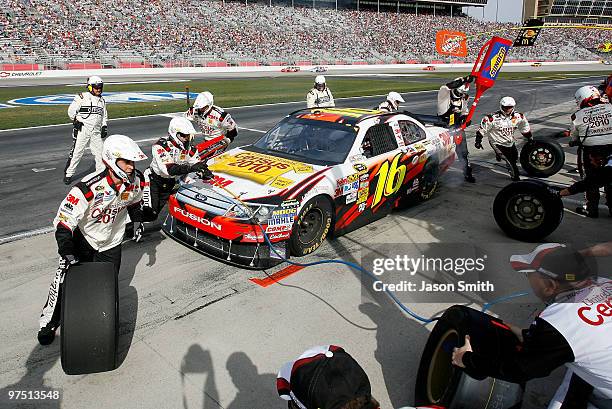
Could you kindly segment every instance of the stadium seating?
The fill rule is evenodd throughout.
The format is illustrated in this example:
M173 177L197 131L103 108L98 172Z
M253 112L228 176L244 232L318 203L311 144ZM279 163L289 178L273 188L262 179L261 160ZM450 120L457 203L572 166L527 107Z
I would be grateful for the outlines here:
M146 7L132 0L81 0L77 2L65 0L4 0L0 6L0 64L39 64L51 68L72 68L77 64L98 64L104 67L214 66L243 65L250 63L283 65L310 62L316 64L326 61L340 61L354 64L399 61L425 63L457 61L455 57L445 58L435 52L435 33L443 29L462 29L469 35L492 31L513 39L517 25L481 22L472 18L361 11L282 7L258 3L223 2L218 0L159 0L148 2ZM588 49L608 40L606 31L565 29L559 30L547 29L542 32L536 46L513 49L509 58L515 60L561 61L599 59ZM468 61L473 60L486 36L470 38Z

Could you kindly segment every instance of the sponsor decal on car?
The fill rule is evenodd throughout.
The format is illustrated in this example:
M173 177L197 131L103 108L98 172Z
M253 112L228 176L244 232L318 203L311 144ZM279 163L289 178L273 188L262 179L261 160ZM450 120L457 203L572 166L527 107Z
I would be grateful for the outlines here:
M197 222L203 225L211 227L219 231L223 230L222 229L222 225L214 222L210 220L196 215L181 208L177 206L173 206L173 212L181 215L184 217Z
M277 233L289 231L291 230L295 219L298 213L298 201L290 201L281 203L280 208L275 209L272 213L266 228L266 233Z
M347 195L346 196L346 204L348 204L356 202L357 198L357 191L355 191Z
M366 165L362 163L354 163L353 166L354 170L358 172L360 174L367 172L368 169Z
M210 171L222 173L238 177L252 181L262 185L268 184L279 189L287 187L294 183L292 179L285 178L280 176L292 171L298 174L315 172L312 165L264 154L249 152L243 152L233 155L227 153L216 158L215 162L209 166Z

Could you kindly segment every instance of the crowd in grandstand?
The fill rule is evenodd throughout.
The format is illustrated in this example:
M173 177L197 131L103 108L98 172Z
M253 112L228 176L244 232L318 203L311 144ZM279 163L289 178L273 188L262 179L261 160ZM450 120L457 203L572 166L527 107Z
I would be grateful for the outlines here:
M435 34L440 29L460 29L469 35L500 30L497 34L513 38L517 32L508 30L518 25L482 22L472 18L384 12L297 8L251 3L223 2L219 0L154 0L144 3L127 0L82 0L75 2L64 0L5 0L0 7L0 62L31 62L42 63L71 60L116 61L128 59L162 63L168 61L198 61L204 59L235 61L254 60L262 63L308 61L333 63L340 61L365 61L372 62L445 60L435 52ZM588 49L609 40L609 30L547 29L542 32L535 47L515 48L509 58L528 60L564 60L597 59ZM490 35L470 38L468 60L473 60L481 45Z

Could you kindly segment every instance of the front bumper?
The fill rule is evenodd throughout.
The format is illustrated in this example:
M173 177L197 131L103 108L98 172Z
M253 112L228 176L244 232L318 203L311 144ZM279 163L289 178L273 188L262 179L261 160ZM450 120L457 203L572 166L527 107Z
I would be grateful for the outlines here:
M225 239L212 235L194 227L176 218L169 214L161 230L169 237L185 246L206 256L226 264L247 269L260 270L269 268L284 262L270 248L267 242L249 243L242 243ZM278 253L285 258L289 258L289 252L286 240L272 244Z

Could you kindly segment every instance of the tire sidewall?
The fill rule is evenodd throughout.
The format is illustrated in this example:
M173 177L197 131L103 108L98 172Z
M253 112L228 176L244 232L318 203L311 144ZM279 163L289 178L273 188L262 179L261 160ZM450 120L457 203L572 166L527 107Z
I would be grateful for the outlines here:
M323 196L316 196L308 201L301 209L293 225L291 237L289 241L289 247L292 255L299 257L313 253L324 241L332 229L333 211L330 200ZM316 237L308 243L301 243L297 232L300 225L303 221L306 215L314 209L319 209L322 214L322 224Z
M560 197L554 195L548 191L548 186L543 182L532 180L525 180L512 183L503 188L496 196L493 205L493 211L494 217L499 227L510 237L521 241L534 242L541 240L556 230L563 218L563 204ZM544 215L539 225L534 228L521 228L513 224L509 219L508 212L511 205L510 201L518 195L526 195L535 196L541 202L544 209Z

